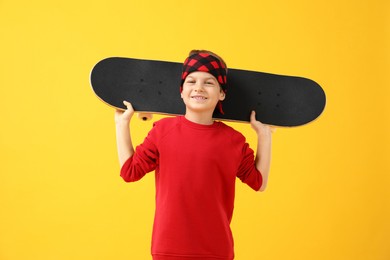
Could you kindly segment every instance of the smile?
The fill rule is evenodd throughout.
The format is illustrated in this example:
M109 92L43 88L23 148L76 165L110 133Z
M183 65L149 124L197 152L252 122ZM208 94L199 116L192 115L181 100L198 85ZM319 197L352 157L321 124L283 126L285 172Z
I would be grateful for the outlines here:
M199 100L206 100L207 98L203 96L191 96L192 99Z

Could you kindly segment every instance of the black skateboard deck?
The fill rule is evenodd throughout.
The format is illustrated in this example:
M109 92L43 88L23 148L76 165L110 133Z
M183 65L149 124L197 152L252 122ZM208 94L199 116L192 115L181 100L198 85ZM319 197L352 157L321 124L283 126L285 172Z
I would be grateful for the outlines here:
M214 118L218 120L249 122L251 110L256 110L256 119L263 123L276 126L285 126L289 127L307 124L317 118L324 110L326 99L323 89L315 82L306 78L235 69L229 69L227 79L228 85L226 99L222 102L224 115L214 112ZM180 95L180 88L182 63L150 60L144 60L128 58L113 57L102 60L96 64L92 70L90 79L93 90L100 99L109 105L119 109L125 109L124 100L131 102L135 111L171 115L180 115L185 113L185 107Z

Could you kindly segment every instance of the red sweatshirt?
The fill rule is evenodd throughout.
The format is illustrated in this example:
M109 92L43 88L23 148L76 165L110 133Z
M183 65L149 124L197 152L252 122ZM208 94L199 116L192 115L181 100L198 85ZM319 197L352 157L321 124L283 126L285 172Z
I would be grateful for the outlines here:
M200 125L189 121L183 116L173 118L168 118L157 121L142 144L137 147L133 156L126 161L121 170L121 176L127 182L139 181L146 173L155 170L156 188L156 208L152 240L152 255L157 259L171 259L177 257L184 259L198 257L198 259L234 259L233 239L230 227L234 207L235 187L236 176L255 190L259 190L262 183L262 178L260 173L255 167L253 151L246 142L242 134L221 122L216 122L212 125Z

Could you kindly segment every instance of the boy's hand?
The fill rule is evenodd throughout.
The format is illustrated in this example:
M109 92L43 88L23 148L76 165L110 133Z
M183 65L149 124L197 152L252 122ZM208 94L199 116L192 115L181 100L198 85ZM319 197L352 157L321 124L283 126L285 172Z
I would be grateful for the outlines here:
M250 118L250 122L252 129L256 132L258 136L266 137L270 137L271 135L275 130L274 128L268 125L263 124L259 121L256 120L256 115L255 111L252 111Z
M256 120L256 116L255 111L252 111L250 118L250 122L251 126L257 134L257 150L255 162L256 163L256 167L261 174L262 178L262 184L259 191L264 191L267 186L270 169L271 155L271 151L272 135L273 129L271 126L263 124L259 121Z
M123 104L128 108L124 111L120 110L116 110L115 114L116 132L117 143L118 155L121 168L125 162L134 154L134 149L132 143L130 132L130 121L134 113L134 110L130 102L124 101Z
M115 111L115 121L116 123L120 123L122 122L128 124L129 124L131 119L134 114L134 110L130 102L124 101L123 100L123 104L128 108L124 111L120 110L119 109Z

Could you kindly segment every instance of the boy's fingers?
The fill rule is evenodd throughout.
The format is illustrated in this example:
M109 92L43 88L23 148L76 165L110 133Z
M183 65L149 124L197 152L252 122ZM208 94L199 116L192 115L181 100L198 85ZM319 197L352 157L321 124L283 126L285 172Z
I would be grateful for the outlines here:
M258 122L262 124L262 122L256 119L256 113L254 109L251 113L250 120L250 121L254 123L255 122L257 121Z
M126 101L123 101L123 103L127 108L128 109L133 109L133 108L130 102Z
M251 112L251 113L250 117L251 121L256 121L256 114L254 110Z

